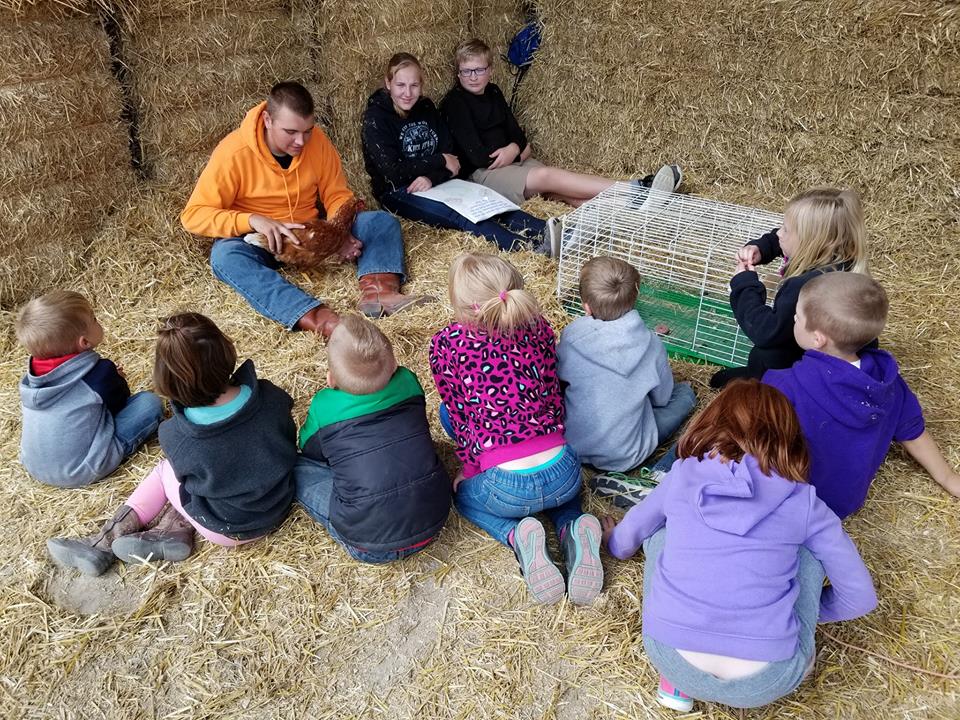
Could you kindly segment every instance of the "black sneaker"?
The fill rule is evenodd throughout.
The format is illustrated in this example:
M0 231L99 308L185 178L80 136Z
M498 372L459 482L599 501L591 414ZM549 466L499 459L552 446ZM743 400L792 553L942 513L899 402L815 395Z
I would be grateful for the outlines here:
M636 476L629 476L623 473L615 472L599 473L588 481L594 492L601 496L610 498L617 507L628 509L639 503L656 488L665 473L641 467Z

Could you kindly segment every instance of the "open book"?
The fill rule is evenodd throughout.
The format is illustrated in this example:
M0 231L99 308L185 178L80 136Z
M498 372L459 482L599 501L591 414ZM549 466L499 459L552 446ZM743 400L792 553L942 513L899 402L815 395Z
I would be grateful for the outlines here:
M519 209L519 207L495 191L477 183L457 179L453 179L432 187L428 190L415 193L415 195L443 203L472 222L476 223L500 214Z

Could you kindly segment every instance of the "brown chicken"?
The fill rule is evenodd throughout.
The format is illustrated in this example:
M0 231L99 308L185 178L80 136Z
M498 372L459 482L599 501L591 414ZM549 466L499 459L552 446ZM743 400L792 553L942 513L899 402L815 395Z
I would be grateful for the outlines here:
M296 245L285 239L282 251L274 256L284 264L302 268L317 267L339 252L350 236L353 223L357 213L362 210L364 203L362 199L355 199L342 205L332 217L327 220L314 220L303 223L305 227L301 229L293 229L292 233L299 239L301 245ZM269 250L267 239L262 233L251 233L244 236L244 242Z

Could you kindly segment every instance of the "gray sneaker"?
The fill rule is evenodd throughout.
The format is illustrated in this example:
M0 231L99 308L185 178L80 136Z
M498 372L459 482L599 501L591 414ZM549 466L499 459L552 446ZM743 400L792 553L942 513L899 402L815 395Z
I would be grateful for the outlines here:
M603 568L599 554L602 532L599 520L591 514L582 514L575 520L569 523L562 535L561 543L565 557L567 572L567 592L570 602L580 605L590 605L601 592L603 584Z
M650 189L661 192L670 193L675 192L682 182L683 176L681 169L678 165L665 165L660 168L654 176L650 185Z
M543 235L537 238L533 245L533 252L555 259L559 259L561 249L562 227L562 222L560 218L556 217L550 217L546 222L546 226Z
M532 516L521 519L514 532L514 551L531 595L536 602L543 604L557 603L564 595L564 583L562 575L551 559L547 548L545 531L541 522Z

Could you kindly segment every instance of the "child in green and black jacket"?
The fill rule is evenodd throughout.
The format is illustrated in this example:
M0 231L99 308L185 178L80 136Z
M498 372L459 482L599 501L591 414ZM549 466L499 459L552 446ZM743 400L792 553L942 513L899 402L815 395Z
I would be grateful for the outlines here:
M435 452L426 418L424 393L414 373L403 367L398 367L389 341L374 324L357 316L346 316L332 333L328 346L327 388L315 394L299 438L303 456L295 469L297 499L356 560L372 563L388 562L417 552L435 539L446 521L451 501L451 481Z

